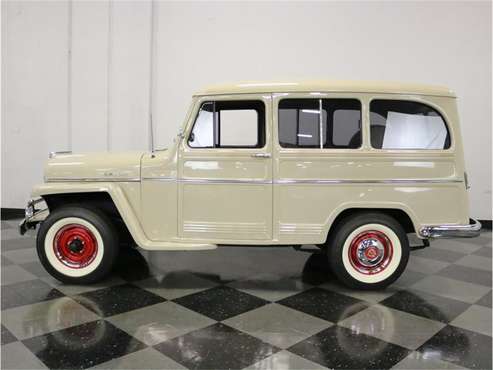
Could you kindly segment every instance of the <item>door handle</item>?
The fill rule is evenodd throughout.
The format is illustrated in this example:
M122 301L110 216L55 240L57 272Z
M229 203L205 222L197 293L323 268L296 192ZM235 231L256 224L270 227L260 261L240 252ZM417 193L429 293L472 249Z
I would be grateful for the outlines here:
M271 154L269 153L256 153L252 154L252 157L255 158L270 158L271 156Z

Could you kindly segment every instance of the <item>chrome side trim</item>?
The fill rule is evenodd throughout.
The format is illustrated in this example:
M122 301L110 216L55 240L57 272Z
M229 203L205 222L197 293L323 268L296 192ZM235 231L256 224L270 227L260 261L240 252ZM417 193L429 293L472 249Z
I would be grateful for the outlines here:
M51 182L140 182L140 178L118 178L114 177L110 178L98 177L91 178L87 177L81 178L77 178L73 177L75 178L48 178L47 177L46 182L50 183Z
M182 183L207 184L277 184L281 185L292 184L317 184L321 185L326 184L400 184L431 183L462 183L463 179L397 179L375 180L329 179L281 179L273 181L269 180L251 179L219 179L197 178L184 178L178 179L174 177L145 177L141 180L156 181L162 181L169 182L176 181Z
M142 177L142 180L151 181L157 181L172 182L176 182L177 180L177 178L175 177L167 177L163 176L161 177Z
M340 179L280 179L275 181L275 184L403 184L426 183L460 183L463 181L460 179L396 179L374 180Z
M470 223L467 225L445 225L427 226L423 226L419 231L420 236L426 238L467 238L476 237L480 235L481 223L474 219L470 219Z
M268 184L272 184L272 180L252 179L218 179L196 178L181 178L177 180L180 183L204 184Z

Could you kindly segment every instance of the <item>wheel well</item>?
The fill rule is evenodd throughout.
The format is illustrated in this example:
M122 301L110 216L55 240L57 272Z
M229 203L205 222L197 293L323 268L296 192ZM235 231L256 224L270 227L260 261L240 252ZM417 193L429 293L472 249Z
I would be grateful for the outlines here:
M114 226L118 231L122 242L136 244L113 201L110 195L106 192L84 192L82 193L74 193L54 194L44 195L42 196L51 212L61 207L73 205L82 206L89 209L96 209L105 214L112 222Z
M370 212L377 212L385 214L392 217L401 224L404 229L406 233L414 233L415 231L414 225L411 219L408 214L404 211L400 209L382 208L351 208L343 211L335 218L330 227L328 236L330 232L335 229L340 222L344 219L348 217L353 216L359 213Z

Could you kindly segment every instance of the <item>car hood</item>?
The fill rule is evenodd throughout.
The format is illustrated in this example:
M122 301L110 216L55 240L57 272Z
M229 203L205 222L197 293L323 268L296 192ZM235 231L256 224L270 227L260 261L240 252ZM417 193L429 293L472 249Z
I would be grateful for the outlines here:
M101 153L71 154L56 154L49 159L45 167L45 181L136 181L140 180L141 159L145 152L99 152Z

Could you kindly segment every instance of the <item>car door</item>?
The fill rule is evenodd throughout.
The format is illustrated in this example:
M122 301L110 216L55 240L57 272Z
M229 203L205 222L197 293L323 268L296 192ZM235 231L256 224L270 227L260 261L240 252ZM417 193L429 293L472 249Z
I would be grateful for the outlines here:
M195 239L206 240L218 243L229 243L250 244L256 241L267 241L272 239L272 157L271 122L271 96L266 94L262 95L245 94L230 96L208 96L196 98L194 112L191 116L180 145L178 165L179 177L178 202L179 236L186 239Z

